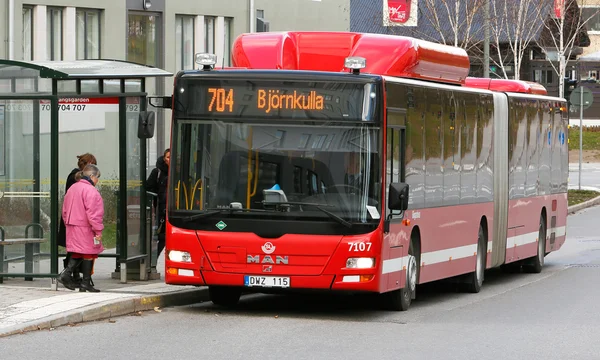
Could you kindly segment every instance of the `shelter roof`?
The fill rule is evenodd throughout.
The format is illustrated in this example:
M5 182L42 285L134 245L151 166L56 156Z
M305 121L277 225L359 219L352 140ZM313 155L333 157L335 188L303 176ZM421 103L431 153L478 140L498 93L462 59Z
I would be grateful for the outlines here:
M115 79L130 78L161 77L172 76L173 74L164 70L150 66L125 61L115 60L86 60L64 61L26 61L4 60L0 60L0 78L28 78L37 77L51 79L71 80L86 79Z

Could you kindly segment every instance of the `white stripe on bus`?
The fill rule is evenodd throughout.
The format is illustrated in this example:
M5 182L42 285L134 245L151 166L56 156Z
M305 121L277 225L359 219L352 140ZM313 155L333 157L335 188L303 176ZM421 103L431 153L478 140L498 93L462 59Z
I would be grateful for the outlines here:
M382 274L384 274L398 272L402 271L406 261L407 261L407 257L399 257L401 258L396 258L385 260L383 262L382 270Z
M477 251L477 244L472 244L458 247L434 251L421 254L421 264L418 266L424 266L431 265L453 260L475 256ZM507 248L535 243L537 241L538 231L507 238ZM400 257L383 261L382 274L394 273L402 271L407 261L407 257ZM556 237L560 237L566 235L566 226L551 228L548 232L548 236L553 231ZM492 246L492 241L488 241L488 252L491 252Z

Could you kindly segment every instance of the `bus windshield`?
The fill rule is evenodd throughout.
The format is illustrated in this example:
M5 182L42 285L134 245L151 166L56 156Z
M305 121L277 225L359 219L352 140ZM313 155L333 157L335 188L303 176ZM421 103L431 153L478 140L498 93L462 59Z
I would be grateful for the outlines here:
M173 134L169 206L169 218L174 219L193 219L193 221L177 222L178 227L201 222L212 214L219 213L219 218L250 218L323 221L334 222L341 219L346 224L378 223L381 210L381 165L379 139L379 125L357 122L261 121L246 123L222 120L199 120L175 119Z

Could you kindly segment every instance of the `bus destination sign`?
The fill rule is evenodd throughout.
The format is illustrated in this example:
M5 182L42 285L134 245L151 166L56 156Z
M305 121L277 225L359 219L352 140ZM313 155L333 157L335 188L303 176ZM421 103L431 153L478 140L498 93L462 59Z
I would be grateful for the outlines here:
M292 94L284 90L278 89L259 89L255 92L257 101L256 108L263 111L267 114L272 111L283 110L304 110L315 111L324 109L324 96L320 95L315 91L311 91L307 94L294 89ZM209 95L208 112L229 113L233 113L235 106L235 88L207 88Z
M328 120L361 120L365 85L357 83L309 82L229 80L204 80L195 78L182 80L178 98L176 109L179 116L189 117L232 118L250 117L263 118L321 119Z

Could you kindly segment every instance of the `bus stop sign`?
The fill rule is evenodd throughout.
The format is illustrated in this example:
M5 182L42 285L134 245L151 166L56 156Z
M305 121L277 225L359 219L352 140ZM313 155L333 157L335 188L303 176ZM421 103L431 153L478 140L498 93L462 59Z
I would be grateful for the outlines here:
M587 87L580 86L573 90L569 98L570 102L573 106L580 107L581 105L581 92L583 92L583 110L588 109L592 105L593 101L593 94Z

